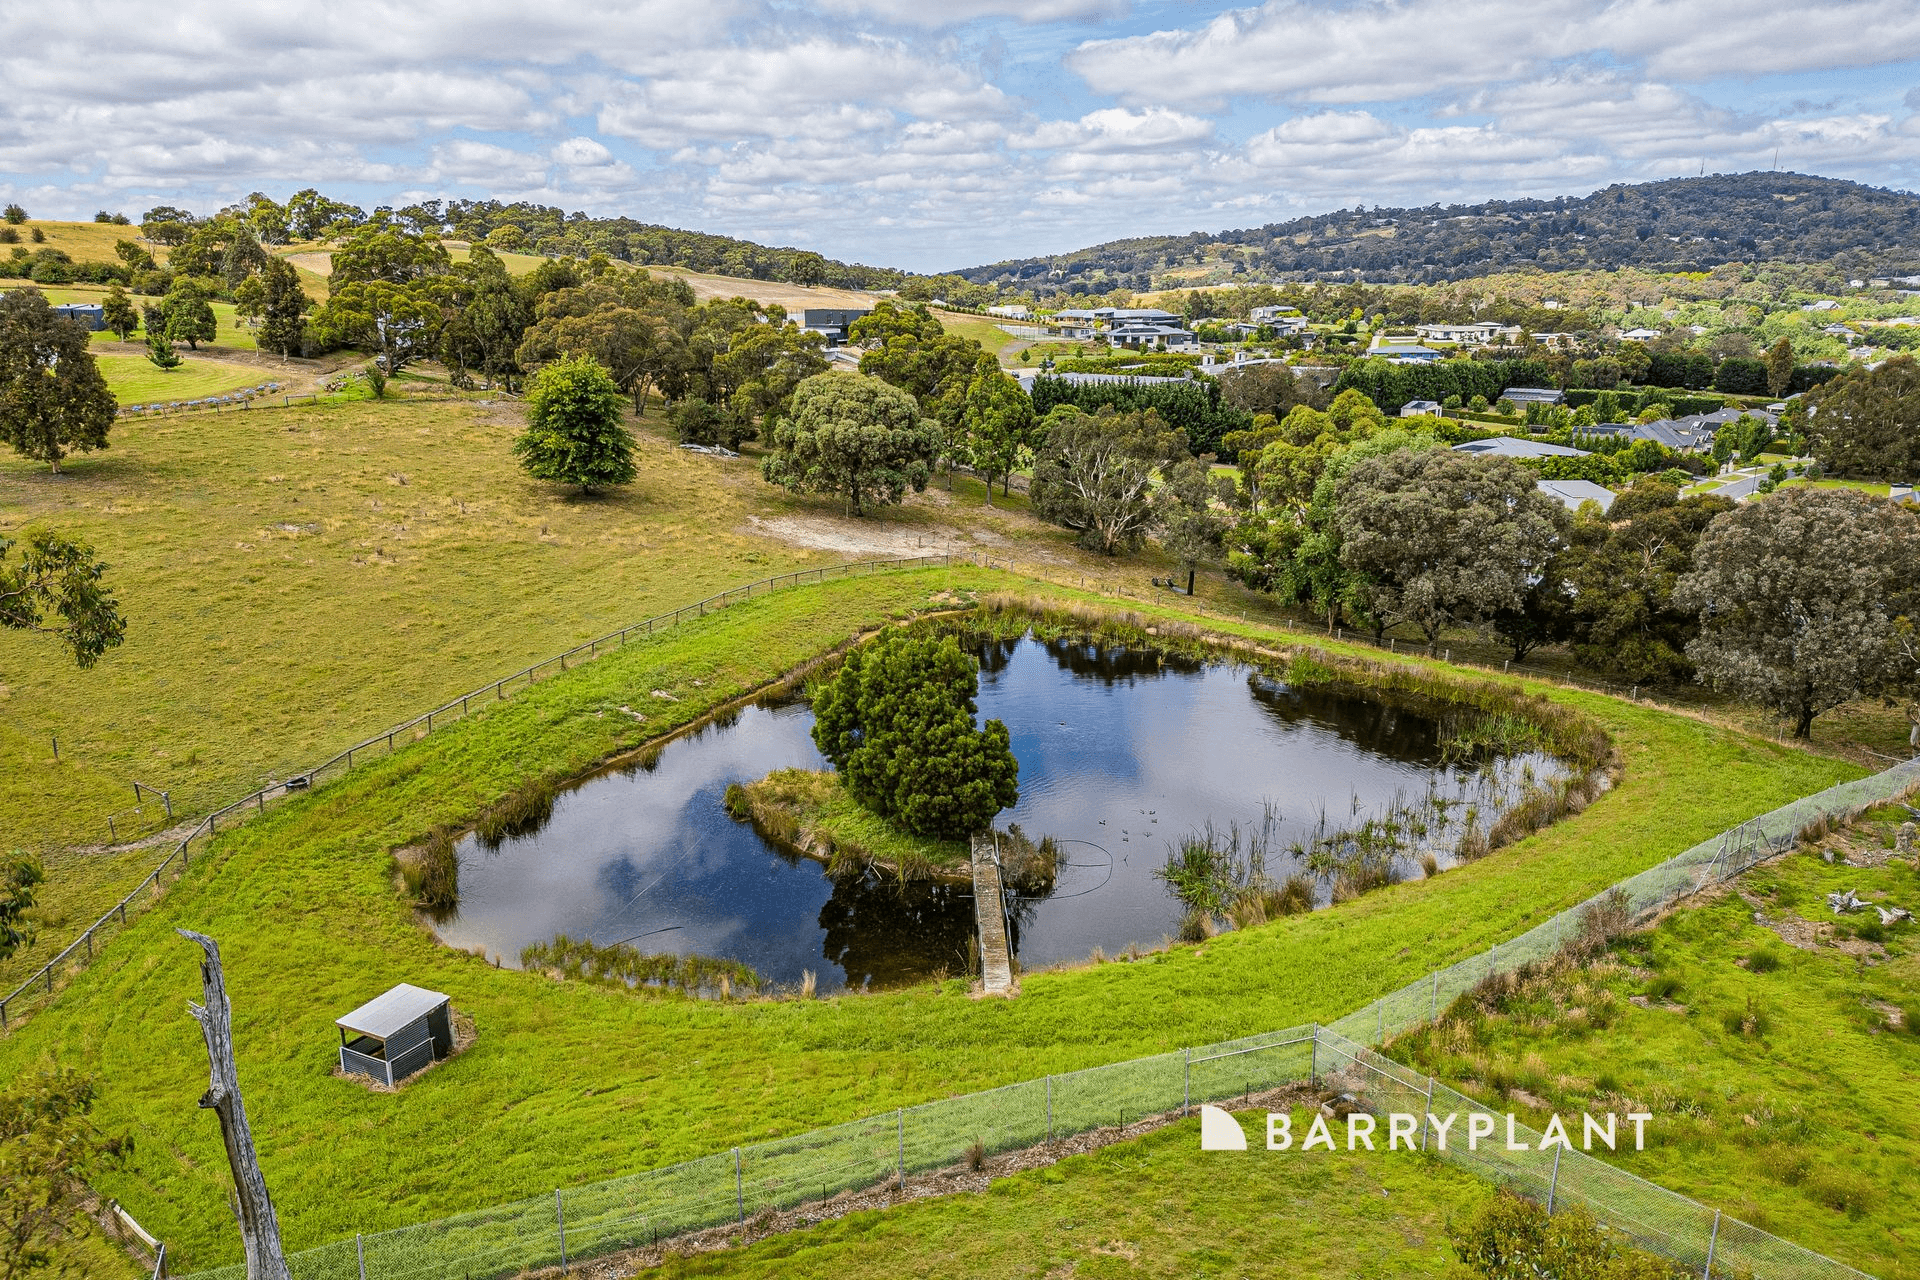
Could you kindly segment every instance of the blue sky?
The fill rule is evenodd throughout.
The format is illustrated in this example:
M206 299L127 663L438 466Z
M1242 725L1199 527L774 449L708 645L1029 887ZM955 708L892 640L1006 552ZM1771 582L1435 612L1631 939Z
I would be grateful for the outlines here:
M1115 237L1247 226L1340 207L1585 193L1613 182L1778 167L1909 189L1920 186L1920 5L1910 0L1815 0L1775 10L1729 0L1274 0L1254 6L1115 0L588 0L549 7L484 0L335 0L323 6L243 5L230 0L68 0L0 12L0 194L48 218L180 203L205 213L257 189L280 199L307 185L367 205L441 196L523 199L816 249L835 257L930 271L1071 248Z

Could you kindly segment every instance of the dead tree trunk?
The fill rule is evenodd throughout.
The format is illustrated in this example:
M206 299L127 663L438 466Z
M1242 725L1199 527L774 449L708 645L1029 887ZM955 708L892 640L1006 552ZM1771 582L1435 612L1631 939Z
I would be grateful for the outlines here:
M210 1058L210 1086L197 1105L216 1111L233 1177L248 1280L292 1280L282 1248L277 1219L254 1148L242 1101L232 1045L230 1004L227 997L217 944L210 937L180 928L180 935L199 944L206 955L201 967L205 1006L189 1004L191 1013L203 1030Z

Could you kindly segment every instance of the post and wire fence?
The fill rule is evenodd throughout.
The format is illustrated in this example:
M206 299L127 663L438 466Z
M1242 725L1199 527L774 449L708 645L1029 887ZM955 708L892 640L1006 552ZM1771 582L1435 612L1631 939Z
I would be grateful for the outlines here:
M857 561L790 572L752 582L609 632L442 703L429 710L358 741L315 766L259 788L201 818L135 887L4 997L0 997L0 1031L12 1026L22 1002L51 997L63 967L90 959L106 937L126 924L129 909L137 910L144 898L158 897L168 881L190 865L196 840L203 843L250 813L262 813L269 803L304 791L351 768L356 760L393 752L401 746L465 718L510 695L631 642L737 604L803 584L891 571L950 566L956 558L943 553L900 558ZM171 793L134 783L136 800L149 810L157 799L170 820L174 814Z
M1419 978L1330 1024L1302 1026L1035 1079L872 1115L862 1119L435 1221L343 1239L289 1256L295 1280L491 1280L538 1268L569 1265L858 1193L905 1189L908 1178L968 1163L975 1151L988 1155L1043 1146L1099 1130L1173 1119L1204 1103L1230 1103L1298 1083L1352 1096L1370 1114L1419 1114L1423 1151L1557 1209L1578 1204L1604 1224L1706 1279L1751 1274L1775 1280L1872 1280L1865 1274L1581 1152L1541 1149L1539 1133L1515 1126L1528 1150L1506 1150L1504 1122L1498 1139L1470 1150L1460 1139L1463 1123L1442 1143L1431 1116L1494 1114L1481 1104L1376 1052L1391 1037L1437 1019L1454 1001L1490 978L1547 958L1586 929L1590 909L1610 898L1638 920L1789 849L1814 823L1844 821L1910 793L1920 782L1918 760L1802 798L1693 847L1562 912L1519 937ZM197 1273L191 1280L241 1280L243 1265Z

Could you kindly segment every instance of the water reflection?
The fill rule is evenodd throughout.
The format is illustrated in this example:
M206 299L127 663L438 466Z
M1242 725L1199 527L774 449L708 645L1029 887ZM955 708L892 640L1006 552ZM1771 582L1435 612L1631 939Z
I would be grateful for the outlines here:
M1322 824L1388 808L1396 797L1444 796L1456 817L1474 805L1487 822L1538 757L1486 772L1443 764L1440 726L1429 716L1328 688L1294 689L1243 667L1069 641L976 640L982 667L979 712L1007 723L1021 770L1019 805L998 819L1062 841L1061 867L1051 894L1012 905L1014 948L1027 969L1157 943L1177 929L1182 910L1154 875L1178 837L1205 824L1258 823L1268 801L1279 808L1278 847L1309 842ZM810 709L775 696L558 793L544 822L504 832L492 847L470 835L459 844L461 905L440 931L449 944L482 949L513 965L522 947L562 932L604 943L638 937L637 947L738 959L777 984L796 984L811 970L822 990L885 986L967 968L974 910L969 886L905 885L872 876L831 881L813 861L783 855L723 811L724 788L780 768L825 768L809 737ZM1285 855L1269 870L1281 878L1301 868Z

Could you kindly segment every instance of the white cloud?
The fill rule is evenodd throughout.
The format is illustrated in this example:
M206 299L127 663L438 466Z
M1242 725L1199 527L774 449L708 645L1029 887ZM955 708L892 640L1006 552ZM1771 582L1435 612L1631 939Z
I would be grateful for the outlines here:
M1215 130L1213 121L1155 106L1139 112L1114 107L1098 110L1071 121L1050 121L1010 140L1010 145L1023 149L1070 149L1086 152L1133 152L1187 149L1212 142Z
M1767 10L1741 0L1364 0L1330 7L1305 0L1271 0L1258 8L1231 9L1195 27L1084 42L1066 61L1096 91L1139 102L1216 103L1239 97L1335 103L1410 99L1540 74L1557 61L1599 54L1643 65L1650 75L1700 78L1891 64L1920 57L1920 8L1905 0L1819 0Z
M313 184L369 205L412 193L519 198L818 248L838 256L935 268L1166 230L1249 224L1354 202L1402 203L1580 191L1609 182L1771 164L1901 186L1920 180L1920 89L1920 64L1920 7L1911 0L1817 0L1779 12L1714 0L1292 0L1222 10L1216 0L1140 8L1173 29L1154 31L1121 0L714 0L594 0L535 9L513 0L338 0L323 13L225 0L69 0L65 5L0 5L0 192L51 213L174 202L210 209L257 189L280 195Z

